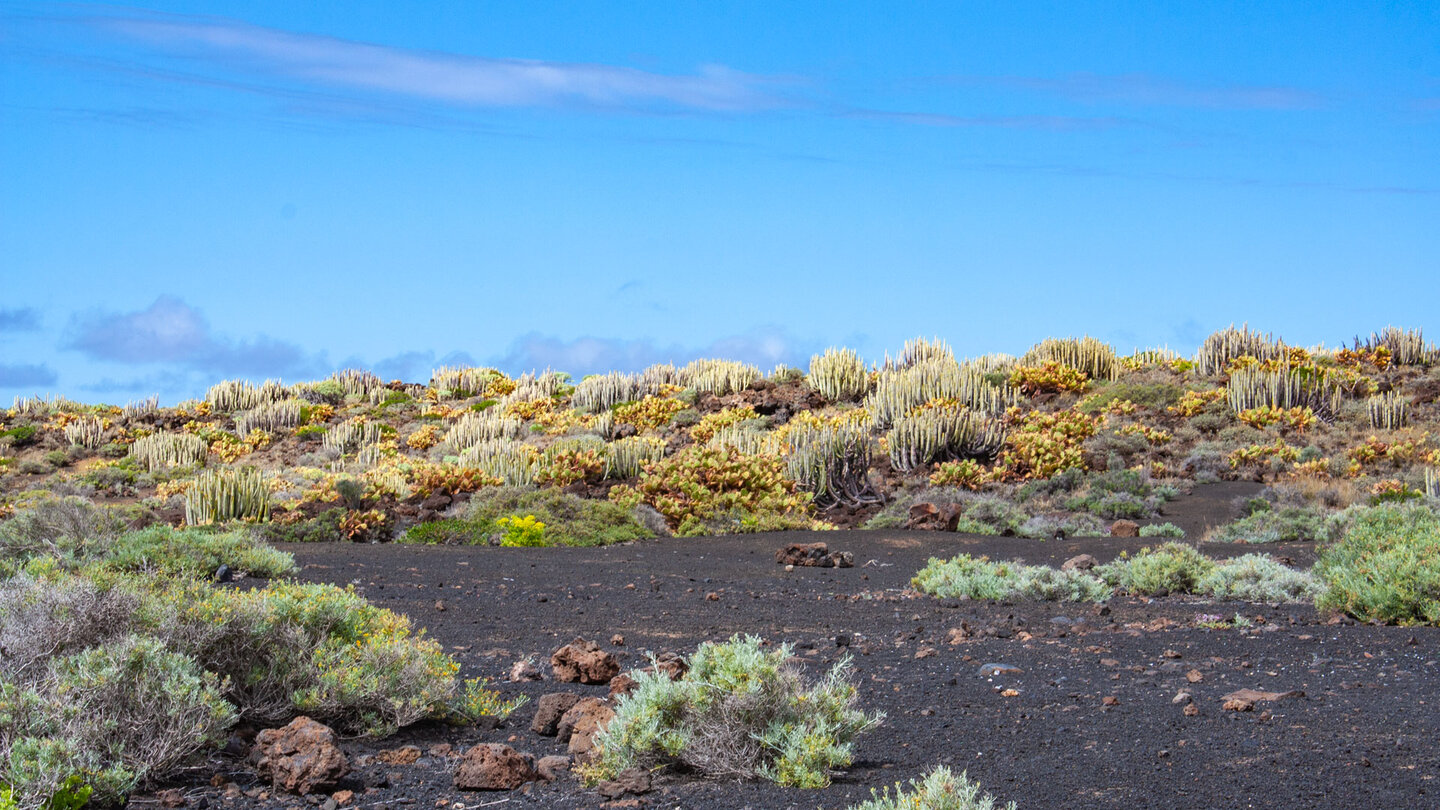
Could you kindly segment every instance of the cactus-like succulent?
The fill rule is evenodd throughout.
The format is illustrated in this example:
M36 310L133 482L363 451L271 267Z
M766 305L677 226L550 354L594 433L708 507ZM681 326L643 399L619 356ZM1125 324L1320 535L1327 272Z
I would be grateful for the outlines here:
M993 458L1003 444L1005 436L1003 425L999 420L985 418L965 408L942 408L925 410L899 420L886 436L891 466L899 472L909 472L931 462L973 458Z
M808 385L831 402L857 401L870 391L871 377L864 363L856 352L847 348L836 349L830 348L823 353L812 357L806 379Z
M290 390L277 380L266 380L259 388L244 380L227 380L216 384L208 390L205 399L214 411L225 413L252 409L285 399L290 395Z
M443 366L433 372L429 385L439 398L463 399L475 396L497 396L510 392L495 390L496 384L509 379L502 373L494 368L454 367Z
M625 479L637 476L644 470L645 466L660 461L665 455L666 443L663 439L637 436L620 439L607 445L603 477L613 479Z
M586 413L594 413L604 411L623 402L638 400L657 392L659 385L651 386L640 375L617 372L611 372L606 374L589 377L579 382L571 398L571 403L574 408Z
M954 363L955 359L953 352L946 342L936 337L932 341L920 336L905 343L901 355L893 360L887 355L881 368L892 371L906 369L920 364L933 362Z
M881 371L873 391L865 400L865 406L870 412L877 428L886 429L924 403L937 399L952 399L973 410L992 415L999 414L1020 401L1020 391L1008 386L996 386L984 379L986 373L977 367L942 361L927 361L896 371Z
M460 465L475 468L490 476L500 479L505 485L516 486L533 484L539 471L541 455L535 448L524 443L506 439L497 439L480 442L460 453Z
M1297 367L1283 361L1270 370L1255 366L1237 368L1231 374L1227 388L1227 397L1233 411L1237 413L1267 406L1281 409L1308 408L1323 421L1332 421L1340 402L1340 388L1324 368L1309 365Z
M153 395L147 399L132 401L123 408L122 412L126 418L134 418L153 413L157 411L159 407L159 395Z
M330 428L324 435L322 444L325 448L343 453L355 452L367 445L374 444L379 441L382 434L382 426L377 423L365 421L357 418L342 422Z
M147 469L152 472L169 467L180 466L197 466L205 463L209 450L208 443L202 437L189 433L159 433L137 439L130 447L130 455L146 465Z
M104 442L104 435L105 425L100 419L93 417L84 417L66 424L63 429L63 433L72 446L77 446L89 449L98 449Z
M258 429L273 432L297 427L300 422L303 404L301 400L291 399L284 401L264 404L235 416L235 434L241 437L249 435L252 430Z
M330 379L338 383L347 398L352 397L363 400L368 400L374 391L385 387L383 380L373 373L367 370L350 368L341 370L332 375Z
M1252 331L1245 325L1238 330L1232 325L1208 336L1198 349L1195 359L1196 371L1203 375L1216 376L1225 373L1235 359L1244 356L1253 357L1262 362L1282 358L1288 349L1282 342L1271 335Z
M1048 338L1031 348L1019 361L1019 366L1041 366L1049 360L1084 373L1089 379L1104 380L1115 380L1121 367L1113 346L1088 336L1081 338Z
M709 393L720 396L747 388L750 384L762 378L761 372L755 366L735 361L712 359L698 359L690 363L678 372L677 378L680 384L693 389L699 393Z
M870 479L871 443L868 428L852 424L837 424L819 428L807 425L791 431L785 436L788 449L785 459L787 477L796 482L800 489L811 493L814 505L822 509L840 505L856 506L873 503L883 503L884 498Z
M1440 351L1434 343L1425 343L1421 329L1405 330L1393 326L1389 326L1377 333L1373 333L1362 346L1373 354L1380 347L1388 350L1390 362L1396 365L1430 365L1440 360ZM1358 350L1361 346L1357 338L1355 346Z
M744 426L720 427L706 445L712 447L733 449L746 456L762 455L780 455L782 448L775 431L767 432Z
M264 521L269 517L269 490L258 469L250 467L206 471L199 476L186 492L186 520L188 525L206 525L233 519Z
M1394 430L1404 427L1408 420L1408 401L1397 392L1391 391L1367 398L1367 409L1371 425L1379 429Z
M443 443L443 452L448 455L457 455L481 442L502 439L516 439L524 433L525 427L523 420L502 416L494 407L478 413L467 413L451 428Z

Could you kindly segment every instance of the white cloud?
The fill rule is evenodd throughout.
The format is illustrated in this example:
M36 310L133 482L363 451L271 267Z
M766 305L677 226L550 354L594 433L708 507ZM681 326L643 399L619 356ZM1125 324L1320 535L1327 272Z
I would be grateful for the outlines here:
M323 359L309 355L297 345L260 335L248 340L237 340L213 333L202 313L174 296L161 295L147 309L125 313L97 311L72 317L64 348L76 350L90 359L128 364L162 363L218 375L277 376L300 377L317 374L324 366Z
M510 374L548 368L568 372L575 376L612 371L637 371L656 363L670 362L681 365L697 358L715 357L751 363L766 371L781 362L804 367L818 347L796 340L776 327L764 327L741 334L722 338L701 347L684 347L678 344L661 346L648 339L624 339L587 336L570 340L534 333L527 334L514 342L505 355L496 359L493 364Z
M494 58L400 48L269 28L228 20L158 17L105 19L104 25L125 35L234 69L282 75L309 83L373 91L461 106L510 107L578 105L613 108L665 108L715 112L743 112L784 106L784 100L772 90L780 81L709 64L690 75L670 75L605 64L559 62L512 58Z

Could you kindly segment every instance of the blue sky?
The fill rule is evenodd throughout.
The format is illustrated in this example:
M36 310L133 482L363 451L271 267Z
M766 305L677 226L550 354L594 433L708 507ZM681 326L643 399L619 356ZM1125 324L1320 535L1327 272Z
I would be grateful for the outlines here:
M917 335L945 337L959 353L1019 352L1042 337L1093 334L1124 349L1163 345L1189 353L1209 331L1245 321L1299 344L1334 343L1389 325L1440 327L1440 3L728 3L350 2L7 4L0 8L0 402L36 392L121 403L155 393L172 402L228 377L312 379L349 365L420 383L442 362L587 372L714 355L801 365L825 346L846 344L875 360Z

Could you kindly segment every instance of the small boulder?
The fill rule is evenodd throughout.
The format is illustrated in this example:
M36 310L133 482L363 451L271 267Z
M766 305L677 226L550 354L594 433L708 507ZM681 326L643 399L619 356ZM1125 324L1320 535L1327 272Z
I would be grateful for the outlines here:
M531 755L519 752L507 745L496 743L482 743L471 747L462 757L454 772L453 781L455 787L462 790L512 790L528 782L536 781L540 778Z
M557 734L557 727L563 715L580 700L581 695L565 692L544 694L537 702L537 708L531 724L531 729L534 733L544 736L553 736Z
M794 543L781 548L776 554L776 563L788 566L815 567L838 567L843 568L854 567L853 554L849 552L831 552L823 541L813 543Z
M1061 570L1066 571L1087 571L1096 567L1099 563L1095 557L1089 554L1080 554L1065 561L1061 566Z
M270 780L274 788L304 795L335 786L337 782L349 772L349 760L336 744L334 730L308 717L300 716L283 728L262 730L257 736L252 756L256 761L256 771L263 778Z
M594 642L579 638L556 650L551 657L551 667L557 681L565 682L577 682L587 684L606 684L619 673L620 667L614 656L603 650Z
M624 770L613 779L600 782L596 787L597 791L604 797L608 799L617 799L627 794L638 795L651 791L651 777L648 771L637 767L632 767Z
M1110 527L1110 536L1120 538L1135 538L1139 536L1139 525L1133 521L1124 519L1120 519L1113 522Z
M613 698L620 695L628 695L638 686L638 682L632 676L627 673L621 673L611 680L609 686L609 696Z
M606 728L615 715L613 708L604 700L593 697L585 697L580 700L563 715L557 727L557 739L562 742L567 742L567 752L578 761L583 761L588 758L592 751L595 737Z
M554 755L541 757L536 764L536 770L542 780L549 782L557 779L570 771L571 763L569 757Z
M407 745L398 748L381 750L375 756L376 760L389 765L412 765L420 759L421 751L417 746Z
M527 658L514 663L509 674L509 681L514 682L529 682L542 680L543 676L539 668L532 660Z
M908 515L907 528L912 530L955 531L964 508L958 504L938 504L923 502L911 506Z

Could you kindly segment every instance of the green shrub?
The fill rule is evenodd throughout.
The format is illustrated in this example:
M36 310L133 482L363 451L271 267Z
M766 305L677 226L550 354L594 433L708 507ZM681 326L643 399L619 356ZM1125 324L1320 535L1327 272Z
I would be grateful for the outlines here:
M1196 583L1196 591L1221 599L1268 603L1307 602L1312 600L1320 590L1318 582L1310 573L1294 570L1263 554L1247 554L1230 560L1222 561L1208 574Z
M259 577L277 577L292 573L296 567L292 556L269 547L249 531L231 531L217 532L191 528L181 529L161 525L120 535L100 560L105 567L127 571L203 578L211 576L223 564L236 571Z
M10 519L0 523L0 557L16 566L37 555L51 555L82 561L97 558L124 529L126 524L116 509L96 506L85 498L71 496L62 498L47 498L19 511Z
M18 448L27 446L36 442L38 432L37 428L31 425L21 425L0 432L0 440L8 439L8 445Z
M488 542L488 535L484 526L473 521L457 519L443 519L418 524L411 527L403 534L397 538L396 542L404 544L435 545L481 545Z
M496 524L501 518L532 516L545 525L544 536L550 544L569 546L594 546L628 542L655 536L638 522L629 509L611 502L584 498L549 487L488 487L474 494L464 512L464 520L476 526L481 536L505 532Z
M312 517L289 523L281 523L273 521L258 525L255 529L270 542L330 542L343 538L341 523L347 514L345 509L336 507L324 511Z
M1082 513L1073 515L1057 515L1047 514L1034 516L1027 520L1016 530L1016 534L1021 537L1036 539L1049 539L1059 534L1068 537L1103 536L1108 533L1108 526L1104 521L1092 515Z
M1016 593L1024 598L1042 601L1098 602L1108 600L1112 595L1111 589L1097 577L1079 570L1064 570L1043 566L1027 566L1016 584Z
M1196 591L1199 582L1214 570L1216 563L1192 547L1172 542L1153 549L1143 549L1133 557L1122 558L1099 568L1100 576L1109 584L1119 589L1133 594L1146 596L1173 593L1191 593Z
M171 581L152 594L145 615L176 650L192 655L207 670L221 676L227 698L238 707L243 717L254 722L282 722L302 712L347 732L383 736L421 719L448 717L460 687L455 677L459 666L432 640L412 630L409 618L371 605L351 590L328 585L280 583L261 590L223 589Z
M217 744L235 718L233 708L222 699L215 675L201 671L190 657L168 650L162 640L129 634L95 647L51 659L42 677L30 684L8 679L0 688L0 733L10 745L0 761L0 779L12 787L18 805L37 806L82 778L96 799L107 804L120 799L146 777L165 773L195 757L203 748Z
M1361 620L1409 624L1440 624L1440 517L1426 505L1388 505L1357 510L1340 540L1323 549L1314 571L1326 588L1317 601L1317 607L1342 611Z
M920 591L942 598L959 598L997 600L1021 598L1049 601L1103 601L1111 596L1110 589L1098 578L1082 571L1064 571L1043 566L1028 566L1018 562L993 562L984 557L976 558L965 553L948 560L931 558L926 566L912 578L911 584Z
M1184 538L1186 534L1182 528L1169 522L1164 523L1148 525L1140 527L1138 535L1142 538L1153 538L1158 537L1162 538L1179 539Z
M848 678L849 660L843 658L819 683L807 685L787 643L765 652L757 636L733 637L726 643L703 643L692 657L689 672L676 681L658 669L632 673L638 686L619 701L613 721L595 740L599 755L582 770L588 781L611 778L630 767L654 768L673 764L715 777L765 778L782 785L812 788L829 785L831 770L851 764L853 739L879 723L883 715L867 715L854 707L857 691Z
M1331 537L1327 514L1321 508L1309 506L1293 506L1278 509L1270 508L1253 512L1247 516L1222 527L1206 539L1217 542L1265 543L1325 540Z
M911 780L907 791L897 782L893 795L888 787L883 793L872 792L872 799L850 807L849 810L997 810L996 798L983 792L978 784L970 781L964 771L956 777L946 766L939 766L928 773L919 781ZM1000 810L1016 810L1015 802L1003 806Z
M1015 595L1025 566L1019 563L995 563L984 557L977 558L963 553L947 561L932 557L925 567L912 578L912 585L923 592L942 598L959 598L1001 600Z
M1130 383L1117 381L1105 385L1094 394L1086 398L1079 406L1084 412L1093 413L1102 411L1113 402L1128 400L1136 405L1161 411L1178 402L1185 392L1181 386L1168 383Z

